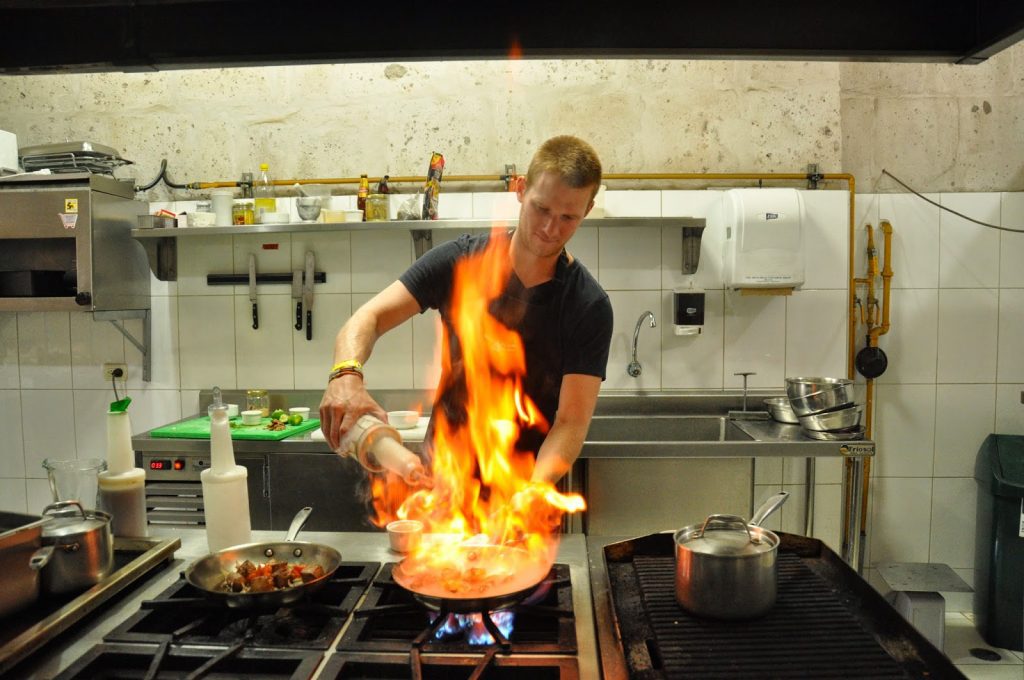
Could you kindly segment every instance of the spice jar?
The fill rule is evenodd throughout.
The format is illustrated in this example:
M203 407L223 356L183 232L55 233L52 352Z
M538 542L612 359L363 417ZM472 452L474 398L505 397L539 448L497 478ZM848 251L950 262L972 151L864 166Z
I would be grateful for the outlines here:
M251 225L255 224L255 215L254 202L244 202L243 204L245 225Z
M269 396L267 390L263 389L251 389L246 391L246 409L252 411L256 410L260 411L263 417L269 416L270 412L269 405Z
M365 221L387 221L389 218L389 200L388 195L382 194L371 194L366 198Z
M244 204L240 203L235 203L232 207L232 225L242 225L246 224L245 219L245 213Z

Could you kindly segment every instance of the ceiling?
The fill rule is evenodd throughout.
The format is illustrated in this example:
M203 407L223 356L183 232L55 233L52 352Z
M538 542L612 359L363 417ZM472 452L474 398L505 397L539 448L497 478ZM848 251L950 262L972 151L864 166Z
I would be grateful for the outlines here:
M515 58L630 58L843 60L977 64L1024 37L1024 3L1020 0L862 0L844 3L803 0L672 1L639 3L567 0L520 0L504 3L457 0L422 0L418 2L268 2L264 0L0 0L0 74L161 70L187 68L347 62Z

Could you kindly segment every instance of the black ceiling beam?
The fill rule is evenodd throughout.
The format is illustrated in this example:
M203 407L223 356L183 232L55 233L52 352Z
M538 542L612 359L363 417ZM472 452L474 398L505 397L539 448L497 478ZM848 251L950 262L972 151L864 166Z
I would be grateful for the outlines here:
M760 0L649 2L548 1L424 0L413 2L336 2L239 0L0 0L0 73L126 71L229 66L387 61L513 58L743 58L976 63L1024 37L1024 3L1020 0L864 0L842 3L817 0Z

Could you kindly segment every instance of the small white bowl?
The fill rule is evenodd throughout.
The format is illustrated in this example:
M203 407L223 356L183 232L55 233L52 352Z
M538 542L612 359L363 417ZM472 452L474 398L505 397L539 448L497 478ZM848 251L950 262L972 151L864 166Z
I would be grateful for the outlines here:
M188 213L188 223L190 227L211 227L215 225L216 213L212 212L197 212Z
M422 537L423 530L423 526L422 522L415 520L396 520L387 524L386 529L388 534L390 547L394 551L400 553L406 553L416 548L419 544Z
M410 429L417 426L420 414L416 411L405 410L403 411L392 411L387 413L388 424L396 429Z
M228 416L230 418L234 417L238 417L239 413L239 406L236 404L227 404Z
M345 222L363 222L363 210L344 210L345 216Z
M292 407L288 409L290 415L300 415L303 421L309 420L310 408L308 407Z
M290 221L289 213L285 212L265 212L261 214L259 221L262 224L275 224L286 223Z
M258 410L248 410L240 412L243 425L256 425L260 424L262 416L262 411Z

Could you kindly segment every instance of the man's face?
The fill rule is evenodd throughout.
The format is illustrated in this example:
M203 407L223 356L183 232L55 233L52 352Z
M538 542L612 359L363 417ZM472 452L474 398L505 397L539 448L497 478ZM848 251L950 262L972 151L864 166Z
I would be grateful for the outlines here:
M518 199L522 205L516 234L527 251L538 257L550 257L558 254L573 235L581 222L593 206L592 187L574 188L567 186L555 173L545 172L527 189L522 183L517 191Z

